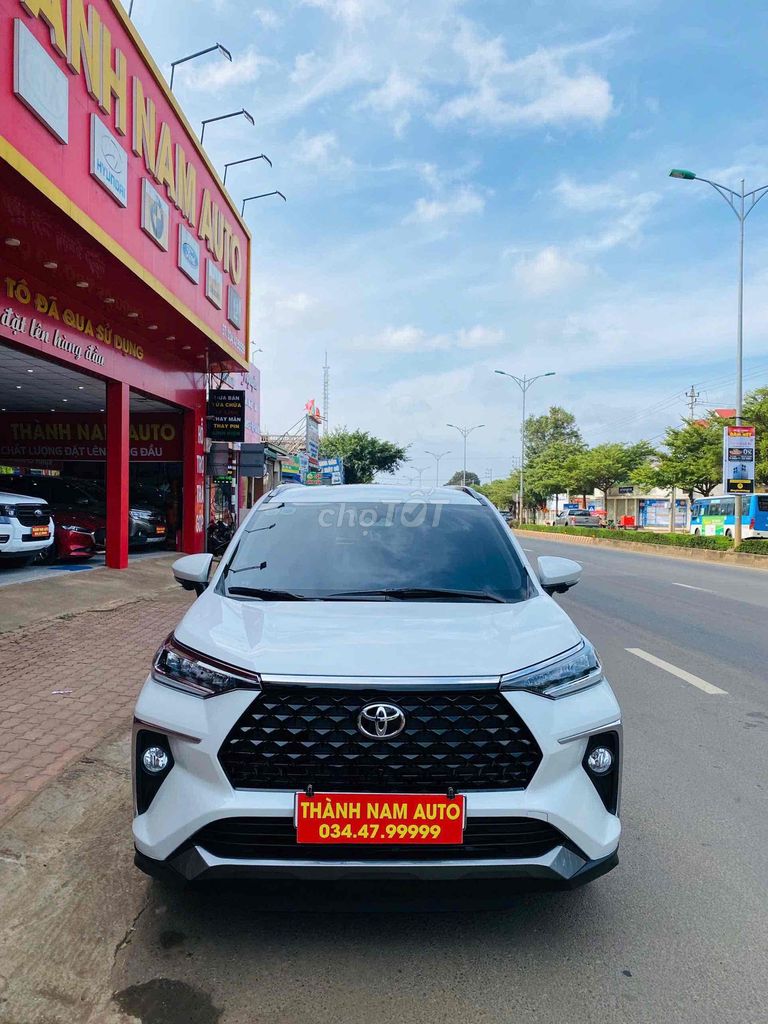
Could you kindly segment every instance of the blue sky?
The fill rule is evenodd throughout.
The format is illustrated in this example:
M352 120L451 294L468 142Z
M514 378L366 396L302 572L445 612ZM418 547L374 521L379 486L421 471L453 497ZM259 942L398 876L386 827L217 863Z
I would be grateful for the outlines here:
M288 196L251 203L247 216L253 235L253 341L263 376L262 428L280 433L296 422L308 397L322 398L322 355L328 349L331 368L331 424L361 427L410 446L413 466L432 465L424 449L453 451L440 466L445 477L460 465L461 440L445 423L486 424L470 438L469 469L504 476L517 449L521 398L514 384L492 373L497 367L519 375L556 370L528 392L534 413L555 402L573 410L588 442L656 438L686 410L683 392L694 382L709 406L733 404L734 379L737 219L707 185L669 180L669 167L683 166L731 186L768 184L765 50L768 37L768 7L746 0L736 19L726 3L640 0L258 0L135 0L134 21L160 64L218 40L233 51L233 64L211 56L177 71L176 92L192 122L245 105L257 123L234 120L208 128L205 145L216 164L265 151L273 159L229 171L234 198L277 188ZM768 382L768 200L748 220L745 339L746 388Z

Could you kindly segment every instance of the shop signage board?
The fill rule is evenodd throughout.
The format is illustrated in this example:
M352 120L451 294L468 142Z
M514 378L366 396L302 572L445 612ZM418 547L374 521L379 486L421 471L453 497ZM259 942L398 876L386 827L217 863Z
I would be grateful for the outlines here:
M726 494L750 494L754 492L755 465L755 427L743 425L726 425L723 429L723 489Z
M17 0L0 0L0 66L14 70L0 80L0 104L6 113L0 138L0 157L65 214L227 354L246 367L248 354L250 234L239 212L226 193L213 166L119 1L115 0L48 0L44 3L21 3ZM192 275L177 255L178 228L182 224L200 246L200 256L215 265L208 285L203 274Z
M208 397L207 418L208 427L207 435L211 440L220 441L242 442L244 438L245 426L245 391L227 390L222 389L210 392Z
M327 457L319 460L319 469L324 484L339 485L344 484L344 470L343 459L340 457Z
M58 413L7 412L0 419L0 462L25 464L36 461L56 463L77 461L98 462L106 460L106 415L98 413ZM167 462L180 461L182 457L182 417L175 413L152 413L132 413L129 430L129 454L132 461Z
M634 486L618 486L618 495L632 495L634 492Z

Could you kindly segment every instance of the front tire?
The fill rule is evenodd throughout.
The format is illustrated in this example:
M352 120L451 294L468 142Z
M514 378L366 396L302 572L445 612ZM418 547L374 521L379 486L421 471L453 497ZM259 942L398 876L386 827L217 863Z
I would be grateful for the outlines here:
M732 539L733 535L731 530L726 528L725 533L725 537L731 539Z

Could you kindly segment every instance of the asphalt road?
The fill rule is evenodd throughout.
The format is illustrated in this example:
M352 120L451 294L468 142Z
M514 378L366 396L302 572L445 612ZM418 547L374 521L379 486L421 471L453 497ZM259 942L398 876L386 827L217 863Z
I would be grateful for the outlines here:
M768 573L524 538L529 555L560 554L583 562L584 580L561 603L597 646L624 708L626 745L621 863L613 873L574 893L513 898L499 889L478 891L476 905L450 887L425 894L431 912L409 910L406 902L379 911L362 912L359 892L229 886L178 893L145 881L130 868L126 774L119 767L126 751L110 751L57 790L70 806L59 809L58 844L50 838L43 858L49 875L37 883L46 932L45 961L25 985L37 993L23 1005L24 985L9 983L0 1021L141 1021L145 1024L404 1024L498 1024L581 1021L713 1024L755 1024L768 1018L768 679ZM29 907L31 936L24 927L19 893L9 910L27 964L33 961L35 907ZM52 791L37 816L16 827L33 837L58 804ZM50 868L65 874L55 886Z

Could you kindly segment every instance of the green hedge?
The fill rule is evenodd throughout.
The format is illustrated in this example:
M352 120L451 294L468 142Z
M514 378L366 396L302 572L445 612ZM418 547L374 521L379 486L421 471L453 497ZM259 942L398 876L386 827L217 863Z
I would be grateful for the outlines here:
M732 546L730 539L723 537L698 536L682 533L660 533L629 530L560 526L549 526L533 524L515 526L515 529L528 530L557 534L572 535L660 545L716 550L729 550ZM768 553L768 541L751 541L742 546L742 550L758 553ZM757 549L757 544L761 545L761 550Z

